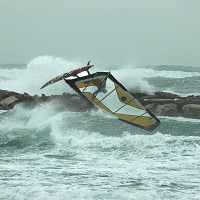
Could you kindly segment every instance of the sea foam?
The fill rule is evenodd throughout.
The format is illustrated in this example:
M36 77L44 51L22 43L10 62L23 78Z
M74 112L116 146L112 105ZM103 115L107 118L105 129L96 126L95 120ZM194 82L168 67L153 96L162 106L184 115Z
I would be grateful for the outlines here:
M44 94L48 95L55 94L62 94L63 92L67 92L74 93L74 91L63 82L65 81L61 81L52 85L41 90L40 89L42 85L51 79L61 74L71 71L71 70L85 66L84 62L76 61L68 61L58 57L46 56L40 56L35 58L28 63L26 67L21 68L5 69L0 69L1 73L1 76L6 78L0 80L1 89L13 91L21 93L27 92L31 95L37 94L39 95ZM143 80L144 74L141 70L130 66L126 67L122 66L121 68L111 70L111 72L123 85L129 89L139 92L153 93L154 89L147 81ZM109 71L106 66L104 67L95 66L91 69L91 73L98 71ZM95 63L90 62L94 65Z

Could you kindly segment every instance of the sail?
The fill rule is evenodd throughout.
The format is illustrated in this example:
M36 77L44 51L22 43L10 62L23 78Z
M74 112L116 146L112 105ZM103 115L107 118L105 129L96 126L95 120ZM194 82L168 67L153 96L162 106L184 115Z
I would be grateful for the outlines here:
M87 64L87 66L73 70L69 72L67 72L56 77L50 80L41 87L40 89L42 89L47 86L49 85L57 82L72 76L77 76L78 78L78 74L84 71L87 71L89 75L89 71L88 70L95 65L90 65L90 60Z
M98 72L93 74L82 77L74 79L65 80L75 91L97 107L111 115L116 117L121 120L130 124L146 130L151 131L155 129L161 122L145 107L120 83L113 77L111 73L107 72Z
M40 89L42 89L47 86L49 85L57 82L64 79L65 78L67 78L73 75L69 74L71 73L69 72L62 74L50 80L41 87Z

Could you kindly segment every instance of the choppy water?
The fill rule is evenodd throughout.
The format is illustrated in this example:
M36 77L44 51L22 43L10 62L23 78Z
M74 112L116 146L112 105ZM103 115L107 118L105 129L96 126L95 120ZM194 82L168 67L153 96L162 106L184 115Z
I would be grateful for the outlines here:
M0 199L12 199L16 200L27 199L35 200L42 199L62 200L71 199L156 199L200 199L200 120L194 119L161 117L161 125L152 133L133 127L104 114L100 111L90 111L82 113L66 111L58 113L52 102L30 110L17 105L12 111L0 112ZM198 86L200 82L200 68L179 66L158 66L138 68L131 66L125 66L118 69L111 70L115 77L122 82L127 88L137 90L141 92L168 91L185 95L193 94L200 95ZM40 91L41 85L53 77L71 69L82 66L82 63L68 62L59 58L45 57L39 57L31 61L28 65L12 66L1 66L0 71L0 89L11 90L22 93L26 91L31 94L60 94L64 92L72 92L65 83L55 84L44 90ZM99 66L94 71L101 70Z

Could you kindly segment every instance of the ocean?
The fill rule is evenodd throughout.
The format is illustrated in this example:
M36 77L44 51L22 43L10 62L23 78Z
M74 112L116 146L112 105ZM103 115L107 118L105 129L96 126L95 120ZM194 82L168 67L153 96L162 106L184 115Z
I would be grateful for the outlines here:
M160 126L152 132L148 132L115 119L98 110L83 112L59 111L55 109L55 104L50 102L31 109L25 108L18 105L9 111L0 111L0 199L5 200L69 200L73 199L104 200L135 200L160 200L174 199L189 200L200 199L200 120L180 117L164 117L158 116L161 122ZM184 66L152 66L140 67L128 65L124 66L99 66L95 65L90 72L101 71L109 71L127 88L132 91L152 94L157 91L172 92L183 96L194 95L200 95L199 85L200 81L200 67ZM58 75L83 66L83 62L77 61L68 61L61 58L46 56L40 56L32 60L27 64L0 64L0 89L22 93L26 92L32 95L36 94L41 95L61 94L65 92L74 93L62 80L40 91L41 86L50 79Z

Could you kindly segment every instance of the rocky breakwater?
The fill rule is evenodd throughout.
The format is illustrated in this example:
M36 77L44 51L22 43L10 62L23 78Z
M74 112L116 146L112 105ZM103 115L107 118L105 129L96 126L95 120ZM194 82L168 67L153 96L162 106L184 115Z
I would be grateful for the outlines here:
M137 93L133 93L135 97L139 99L140 102L144 105L153 113L158 116L173 116L177 117L181 116L182 117L200 119L200 96L196 96L192 95L193 96L182 97L176 94L161 92L155 92L155 94L154 95L150 95Z
M161 92L157 92L153 95L148 95L144 93L132 93L135 97L153 113L158 116L176 116L176 117L180 116L190 118L200 119L200 96L192 96L182 97L176 94ZM93 105L88 103L85 99L75 94L64 93L61 95L54 95L48 96L44 95L40 96L36 95L32 96L26 93L22 94L10 91L0 90L0 110L8 110L13 108L16 104L20 104L22 106L29 108L33 108L48 102L51 102L55 109L62 111L66 110L83 112L92 108L93 108Z
M54 95L48 96L44 95L40 96L36 95L32 96L27 93L22 94L10 91L4 90L0 90L0 110L8 110L13 109L14 106L19 105L31 109L37 106L39 106L45 103L52 103L52 107L53 105L56 110L62 111L66 110L73 111L78 111L83 112L87 110L92 108L93 106L94 105L90 104L84 99L75 94L64 93L61 95Z

